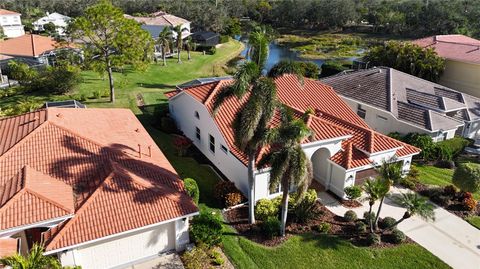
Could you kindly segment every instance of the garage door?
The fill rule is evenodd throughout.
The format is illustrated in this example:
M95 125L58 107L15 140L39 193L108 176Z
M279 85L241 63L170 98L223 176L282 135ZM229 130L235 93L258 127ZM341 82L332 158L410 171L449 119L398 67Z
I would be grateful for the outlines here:
M356 172L355 182L354 185L363 185L363 184L367 179L371 177L375 177L378 175L377 171L373 168L369 169L368 169Z
M130 263L137 260L153 256L159 253L171 250L175 248L175 236L174 221L149 230L135 233L130 235L113 238L108 241L78 249L76 255L76 263L81 265L83 269L110 268L119 266Z

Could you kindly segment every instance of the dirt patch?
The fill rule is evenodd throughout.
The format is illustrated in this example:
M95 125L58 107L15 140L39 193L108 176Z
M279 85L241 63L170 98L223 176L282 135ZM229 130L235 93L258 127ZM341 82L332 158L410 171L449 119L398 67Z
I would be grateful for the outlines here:
M335 215L318 201L314 209L316 216L305 223L296 223L290 217L287 221L286 234L285 238L279 236L272 238L268 238L262 233L260 220L255 224L249 224L248 219L248 207L244 206L232 209L224 212L224 218L240 235L260 244L267 246L275 246L280 244L293 235L297 235L306 233L321 234L325 234L320 228L327 223L330 227L327 234L338 236L343 238L358 246L367 246L366 238L369 232L357 232L355 223L363 220L359 220L350 222L345 220L343 217ZM392 247L398 245L392 243L391 234L390 230L382 232L378 232L382 239L380 244L374 246L380 248ZM407 237L406 243L414 242Z

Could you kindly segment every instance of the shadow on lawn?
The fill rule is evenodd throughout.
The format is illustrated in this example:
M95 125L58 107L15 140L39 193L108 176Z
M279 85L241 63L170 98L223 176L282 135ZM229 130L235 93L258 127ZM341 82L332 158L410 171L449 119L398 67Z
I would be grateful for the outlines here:
M342 248L348 247L352 247L352 244L344 239L340 238L341 237L326 235L322 235L311 233L306 233L297 235L300 239L301 241L307 243L312 242L316 245L314 246L325 249L334 249L336 250Z
M176 85L160 83L143 83L139 82L135 84L139 87L141 87L151 89L174 89Z

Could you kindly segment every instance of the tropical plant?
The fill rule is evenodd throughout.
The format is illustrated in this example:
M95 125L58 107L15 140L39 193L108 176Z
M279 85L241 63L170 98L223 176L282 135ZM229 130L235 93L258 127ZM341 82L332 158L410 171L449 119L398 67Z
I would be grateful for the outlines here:
M264 27L258 27L256 30L250 33L248 42L249 44L248 54L253 62L257 64L257 66L262 67L264 66L268 57L268 51L269 41L268 36Z
M389 228L398 227L398 224L411 217L417 215L426 220L435 220L435 216L434 207L431 203L428 202L427 198L421 196L416 193L402 193L401 196L396 198L396 202L402 206L406 208L406 212L404 214L401 219L397 220L395 224Z
M212 212L206 211L202 211L199 216L194 217L192 221L192 225L190 227L190 234L194 242L198 244L204 244L209 247L215 246L221 243L222 237L221 239L223 228L221 220Z
M108 72L110 91L110 101L115 102L115 94L113 74L113 69L122 67L128 65L133 68L146 69L153 53L153 41L149 33L141 28L139 23L125 17L121 9L113 6L111 2L107 0L102 0L97 4L86 8L84 15L75 19L69 26L68 30L73 38L82 40L84 45L85 59L87 63L92 62L95 69Z
M294 119L290 111L286 107L282 111L282 121L279 127L275 129L271 136L276 148L264 156L259 162L259 166L270 164L271 168L270 173L270 189L276 189L280 184L283 191L282 199L281 218L281 236L285 236L285 232L288 209L289 192L292 186L298 190L297 204L303 199L303 195L306 191L311 182L312 176L312 169L310 160L305 154L300 144L302 140L311 135L311 131L306 125L303 119Z
M200 193L198 185L196 181L192 178L185 178L184 181L184 186L187 193L194 201L196 205L197 204L198 205Z
M387 161L383 160L381 165L376 169L379 175L380 179L380 189L379 187L380 203L376 215L374 222L374 228L376 229L378 226L378 221L383 204L385 198L390 190L391 185L394 183L399 183L402 178L402 166L403 168L402 162L397 162L396 158L393 158Z
M349 200L355 200L361 197L362 190L360 186L354 185L355 186L350 186L345 188L344 190L345 194Z
M51 256L44 256L44 249L42 245L35 243L26 257L18 254L11 256L5 257L0 259L0 265L10 267L13 269L60 269L61 266L57 259Z
M195 44L192 39L191 36L188 36L185 41L185 47L187 51L188 59L190 62L191 58L191 50L194 50Z
M255 215L258 219L263 221L272 216L277 216L278 214L278 206L272 200L268 199L261 199L256 203L255 210Z
M180 63L181 63L181 51L183 44L182 30L181 26L183 25L178 25L173 28L176 34L176 39L175 43L177 51L177 62Z
M480 164L472 163L461 163L456 169L453 175L452 181L454 185L460 189L465 192L477 192L480 188Z
M172 41L172 32L170 28L168 27L164 27L162 31L160 32L158 37L157 42L161 49L163 64L165 67L167 64L166 59L166 55L167 49Z

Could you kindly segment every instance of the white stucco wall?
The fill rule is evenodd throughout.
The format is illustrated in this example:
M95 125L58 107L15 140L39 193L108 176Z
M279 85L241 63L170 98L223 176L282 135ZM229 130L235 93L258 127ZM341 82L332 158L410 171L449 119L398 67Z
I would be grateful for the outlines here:
M125 265L146 258L153 257L163 252L175 249L175 222L170 222L153 228L129 234L111 238L104 241L101 241L69 250L58 255L63 266L69 266L80 265L84 269L100 269L113 268L117 266Z
M12 38L20 36L25 34L23 27L21 23L21 19L19 14L15 14L9 15L11 14L7 15L0 15L0 25L3 29L4 33L8 38Z
M472 95L480 98L480 64L475 64L471 63L463 62L447 59L445 69L440 79L439 84L444 85L450 88Z
M181 93L170 100L169 104L171 116L176 122L178 127L188 138L192 140L194 144L230 181L234 182L237 188L248 198L248 171L246 166L231 153L227 144L210 113L204 106L189 95ZM209 134L215 138L215 153L212 153L209 148ZM199 141L196 137L196 126L201 130L201 138ZM223 144L228 150L227 154L220 148ZM200 115L198 120L195 116L195 110Z
M447 133L447 139L453 138L455 133L456 129L448 130L441 132L430 132L426 130L416 126L410 123L402 121L396 118L390 113L379 109L375 107L368 104L361 103L355 100L342 96L341 96L344 101L351 107L354 112L357 112L359 103L366 112L365 121L371 128L383 134L387 134L393 132L398 132L404 135L410 133L418 133L427 134L431 136L434 142L443 140L443 133Z

